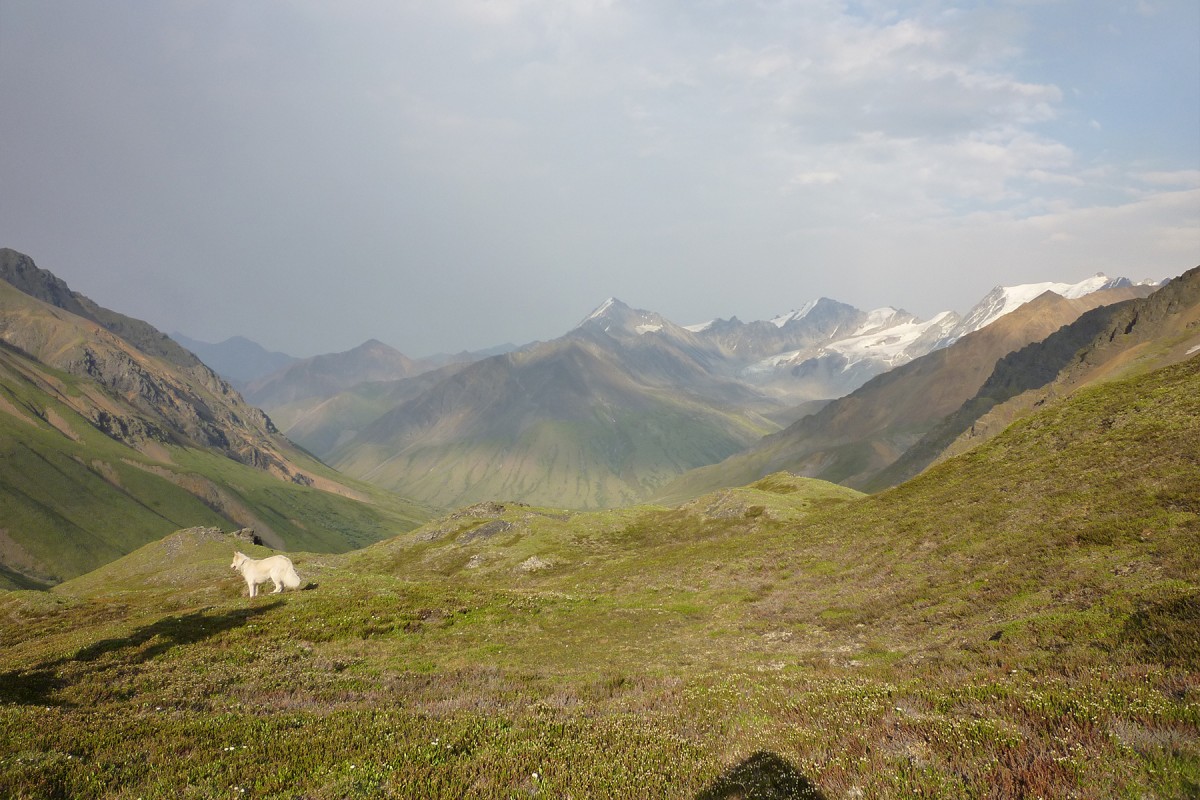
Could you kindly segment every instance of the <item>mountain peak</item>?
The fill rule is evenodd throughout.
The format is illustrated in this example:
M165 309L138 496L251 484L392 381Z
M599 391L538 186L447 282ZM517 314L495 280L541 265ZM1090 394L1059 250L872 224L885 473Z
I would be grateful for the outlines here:
M957 334L961 336L982 328L1049 291L1066 299L1078 299L1100 290L1132 286L1127 278L1111 278L1101 271L1092 276L1076 283L1046 282L994 287L966 316Z
M609 297L577 326L575 330L598 330L609 335L640 335L661 331L670 324L666 319L656 312L634 309L614 297Z
M799 308L778 316L770 320L771 324L781 329L793 323L813 317L827 317L848 312L857 313L857 309L844 303L825 297L820 297L806 303Z
M356 354L379 353L399 353L396 349L376 339L371 338L347 352Z
M580 325L593 320L597 320L617 316L630 310L630 307L615 297L609 297L593 310L590 315L583 320Z

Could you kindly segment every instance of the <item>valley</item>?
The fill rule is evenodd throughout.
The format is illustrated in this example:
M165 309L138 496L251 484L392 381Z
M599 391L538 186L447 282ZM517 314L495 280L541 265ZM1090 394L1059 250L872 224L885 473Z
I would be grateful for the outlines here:
M973 313L923 322L901 312L867 313L824 300L769 322L683 326L610 300L559 340L422 362L370 341L347 357L289 360L234 342L271 375L237 370L239 388L151 326L98 307L16 252L0 250L0 706L0 794L7 797L402 797L861 798L1188 797L1200 790L1200 313L1200 267L1159 288L1097 279L1094 286L996 290ZM300 590L251 598L228 562L235 549L259 557L286 550L301 577ZM827 393L855 349L829 332L845 327L893 362L836 397ZM753 382L764 361L805 350L818 365ZM298 444L241 393L269 392Z
M1195 627L1200 546L1198 359L1084 390L894 490L870 497L827 483L781 475L674 507L572 513L502 502L469 507L405 534L347 554L292 554L307 590L249 601L227 562L236 539L215 529L183 530L50 591L1 593L0 788L13 797L90 795L332 797L448 796L795 797L1180 797L1195 792L1199 771Z

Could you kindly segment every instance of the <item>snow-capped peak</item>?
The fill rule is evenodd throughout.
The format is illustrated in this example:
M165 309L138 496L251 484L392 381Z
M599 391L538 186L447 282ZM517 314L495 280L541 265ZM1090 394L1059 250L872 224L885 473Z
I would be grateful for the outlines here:
M634 309L617 299L610 296L576 327L578 328L598 328L609 334L614 335L621 331L635 333L641 335L661 331L667 325L667 321L657 313Z
M917 319L912 315L889 306L868 311L866 319L850 336L860 336L908 322L914 321Z
M583 320L580 324L604 317L611 309L625 305L614 297L609 297L592 312L588 317Z
M777 327L782 328L790 322L801 319L808 315L816 306L819 300L814 300L805 304L801 308L773 318L770 322Z
M1078 299L1099 290L1132 285L1126 278L1111 279L1102 272L1075 284L1048 282L996 287L990 292L967 314L956 335L960 336L982 329L996 320L1049 291L1068 299Z

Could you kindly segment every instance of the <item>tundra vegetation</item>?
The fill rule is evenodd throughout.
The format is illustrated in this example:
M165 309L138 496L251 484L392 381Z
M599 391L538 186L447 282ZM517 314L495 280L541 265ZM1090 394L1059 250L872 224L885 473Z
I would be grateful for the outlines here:
M307 590L251 599L228 566L231 538L213 529L184 530L46 592L0 592L0 795L8 797L471 797L1180 798L1200 794L1200 358L1081 392L1019 421L1001 436L874 497L781 473L674 508L644 507L589 513L498 503L477 505L345 555L292 553Z

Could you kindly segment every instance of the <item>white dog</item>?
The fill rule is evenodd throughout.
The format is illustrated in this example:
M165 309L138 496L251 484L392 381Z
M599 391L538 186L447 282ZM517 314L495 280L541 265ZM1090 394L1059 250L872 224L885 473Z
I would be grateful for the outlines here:
M240 552L236 552L231 565L232 569L239 570L245 579L249 588L249 597L257 596L257 586L269 580L273 582L275 587L272 593L281 593L284 588L293 589L299 588L301 581L290 559L282 555L274 555L261 560L252 559Z

